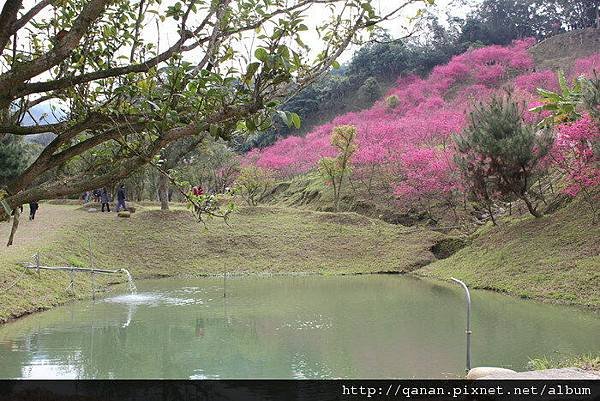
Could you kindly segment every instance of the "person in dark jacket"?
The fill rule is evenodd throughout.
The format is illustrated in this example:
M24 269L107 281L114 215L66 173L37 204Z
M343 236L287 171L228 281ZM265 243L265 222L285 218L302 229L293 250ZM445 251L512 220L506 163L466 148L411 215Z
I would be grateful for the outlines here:
M101 200L101 190L97 189L96 189L92 191L94 202L100 202Z
M125 202L126 200L126 193L124 184L121 184L117 192L117 210L115 211L119 212L122 208L123 210L127 210Z
M106 206L106 211L109 212L110 212L110 208L109 201L110 203L110 198L106 189L107 188L102 188L101 193L101 199L102 207L101 211L104 212Z
M31 202L30 201L29 206L30 211L29 220L33 220L35 219L35 215L39 207L39 204L36 202Z

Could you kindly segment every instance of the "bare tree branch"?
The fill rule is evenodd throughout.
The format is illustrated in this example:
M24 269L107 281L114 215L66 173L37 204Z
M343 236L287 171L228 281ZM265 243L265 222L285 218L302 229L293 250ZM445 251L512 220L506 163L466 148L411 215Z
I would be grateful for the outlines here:
M53 49L41 56L26 63L21 64L4 74L0 75L0 93L7 93L1 97L9 98L10 94L25 81L38 75L48 70L62 61L67 58L72 51L78 45L80 40L94 22L103 12L110 0L91 0L85 6L74 22L71 30L64 35L60 40L55 36L56 43Z

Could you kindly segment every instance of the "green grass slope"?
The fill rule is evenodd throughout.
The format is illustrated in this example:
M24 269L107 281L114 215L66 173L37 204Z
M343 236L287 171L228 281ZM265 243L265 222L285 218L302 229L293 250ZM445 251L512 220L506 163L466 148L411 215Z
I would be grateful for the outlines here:
M115 214L90 213L77 206L42 204L36 222L22 221L13 247L0 249L0 322L77 298L89 298L93 292L90 274L75 274L75 294L69 294L69 273L43 271L38 275L19 266L20 262L30 261L33 254L39 251L44 265L66 265L87 267L89 263L89 244L91 239L95 267L110 269L127 268L136 279L172 276L193 276L228 273L295 273L341 274L412 271L434 260L430 249L440 235L424 230L416 230L392 225L352 213L338 214L274 207L242 208L231 217L228 225L219 220L209 221L207 230L182 208L165 212L148 207L142 208L129 219L118 218ZM104 291L110 283L124 283L125 276L98 275L95 280ZM0 223L0 238L7 238L10 227L8 223Z
M564 303L587 305L600 307L600 222L593 223L589 205L581 199L576 199L565 207L538 220L527 216L517 219L505 219L498 227L486 226L481 229L471 245L461 250L449 258L435 262L418 271L419 275L443 279L454 277L462 279L471 287L497 290L521 297L541 299Z

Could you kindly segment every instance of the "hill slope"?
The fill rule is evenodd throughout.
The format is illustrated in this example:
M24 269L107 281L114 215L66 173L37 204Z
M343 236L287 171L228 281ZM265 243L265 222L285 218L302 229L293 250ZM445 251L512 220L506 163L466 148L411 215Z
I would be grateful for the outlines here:
M591 221L593 217L588 204L581 199L576 199L570 204L550 215L537 219L527 216L516 219L505 218L498 227L486 226L479 230L472 244L446 259L438 261L419 270L419 275L447 280L451 277L462 278L470 287L495 290L526 298L534 298L560 302L600 307L600 223Z

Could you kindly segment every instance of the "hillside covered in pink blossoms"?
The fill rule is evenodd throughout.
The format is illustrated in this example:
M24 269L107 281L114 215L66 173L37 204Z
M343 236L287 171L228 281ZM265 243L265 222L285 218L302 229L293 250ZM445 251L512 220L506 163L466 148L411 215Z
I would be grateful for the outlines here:
M554 91L558 89L557 71L537 70L528 49L535 44L535 40L518 40L507 46L492 46L475 49L454 57L448 64L436 67L428 77L409 76L399 77L392 89L369 109L339 116L329 123L315 128L304 137L288 137L267 148L253 150L245 156L245 162L274 171L282 177L289 177L307 172L316 168L319 159L336 154L330 144L330 135L333 128L339 125L356 125L358 150L352 160L354 177L360 179L374 174L383 179L396 197L414 197L424 200L430 197L440 197L462 189L460 176L453 162L454 149L452 135L460 133L467 122L470 109L479 102L486 102L493 95L509 90L523 105L523 119L533 125L543 117L537 113L529 113L528 109L538 104L537 87ZM564 72L569 80L581 75L591 76L594 70L600 70L600 53L576 61ZM559 150L570 149L570 140L581 135L590 135L589 130L582 134L587 121L586 117L573 128L569 126L559 129L556 143ZM385 100L391 96L398 97L394 108ZM592 176L587 175L586 179L599 181L600 175Z

